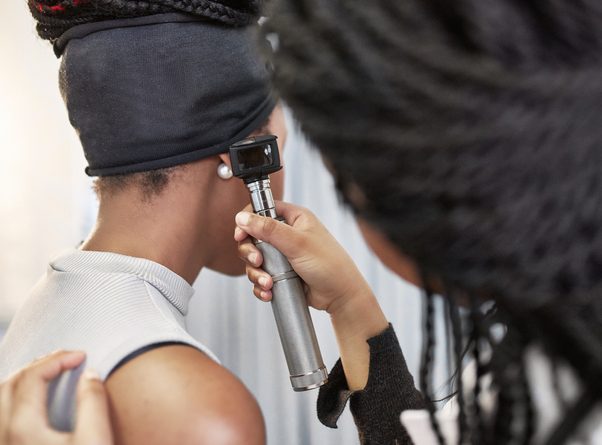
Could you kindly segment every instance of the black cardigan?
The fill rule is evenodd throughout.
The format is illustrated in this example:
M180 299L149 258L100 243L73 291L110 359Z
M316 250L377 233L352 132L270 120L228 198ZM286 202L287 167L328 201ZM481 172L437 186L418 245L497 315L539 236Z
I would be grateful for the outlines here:
M349 391L341 360L337 361L330 373L328 382L320 390L317 404L318 418L326 427L337 428L336 423L344 409L348 400L350 400L350 408L358 430L361 444L382 445L412 444L411 439L399 421L401 412L408 409L425 409L425 404L422 394L415 387L412 375L408 371L405 359L393 328L390 324L384 332L367 340L370 347L370 360L369 377L366 387L359 391Z

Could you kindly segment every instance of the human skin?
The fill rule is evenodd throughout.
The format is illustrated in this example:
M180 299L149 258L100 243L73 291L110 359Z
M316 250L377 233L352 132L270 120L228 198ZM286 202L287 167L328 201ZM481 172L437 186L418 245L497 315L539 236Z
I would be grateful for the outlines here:
M187 444L210 443L215 445L244 443L251 445L265 443L265 426L258 404L248 390L234 375L201 352L188 346L173 345L151 350L129 361L110 375L106 382L110 403L111 418L116 444L136 445L141 444L149 445L170 443ZM97 223L91 235L82 246L83 250L105 251L149 259L165 266L192 284L202 269L206 267L228 275L244 274L244 266L238 259L237 246L231 236L234 226L234 214L250 200L243 182L235 178L224 180L218 177L217 168L220 163L230 164L228 154L223 154L181 166L174 172L163 191L149 200L144 198L141 190L134 186L107 196L101 196ZM282 108L276 107L271 116L266 131L277 136L280 147L285 146L286 130ZM276 197L282 197L283 173L272 175L272 186Z
M265 437L262 416L254 399L234 376L199 351L183 346L169 346L148 352L126 364L106 381L111 403L111 417L116 443L159 443L177 438L178 443L264 443ZM254 284L254 294L265 302L271 299L271 277L260 268L262 261L261 254L250 241L249 235L268 241L281 250L307 284L309 304L330 314L339 345L341 358L350 389L362 389L366 384L369 367L369 350L366 340L383 331L388 323L373 293L350 257L311 212L306 209L278 201L277 210L286 220L288 225L247 212L236 214L235 240L239 243L237 253L244 261L248 277ZM416 268L408 258L400 254L379 232L363 221L357 221L369 246L390 269L407 280L419 284ZM244 189L244 203L249 198ZM96 414L102 419L103 413L99 410Z
M254 285L253 291L256 297L264 301L271 301L272 278L261 268L263 259L260 252L250 240L250 236L269 242L287 256L293 267L306 284L308 304L317 309L329 313L338 342L341 359L349 388L353 390L363 389L368 381L370 352L367 340L385 330L389 326L379 304L367 283L347 253L313 214L309 210L287 203L277 202L277 212L286 219L286 224L245 211L237 214L234 238L239 244L239 255L246 264L248 278ZM420 285L419 275L412 261L403 255L379 232L364 221L358 221L360 229L370 248L394 273L415 284Z
M242 181L235 178L224 180L217 176L217 167L222 162L230 165L229 155L225 153L177 167L163 191L149 200L145 198L141 189L133 185L117 192L99 196L99 211L96 223L89 237L82 245L82 250L106 251L149 259L165 266L192 284L201 270L206 267L227 275L242 275L245 267L238 260L237 247L231 236L234 225L234 215L249 202L249 193ZM285 145L287 133L282 107L277 106L271 114L266 131L277 136L280 149ZM281 198L283 193L284 172L280 171L270 176L275 198Z
M100 445L113 445L112 432L108 414L108 401L106 391L98 376L92 372L86 372L79 381L77 391L76 424L73 433L58 432L49 427L46 400L48 383L65 371L75 368L85 360L85 353L76 351L72 352L58 351L36 361L14 374L0 385L0 445L72 445L77 444Z
M51 429L47 423L46 400L48 383L63 372L81 364L85 356L82 352L63 352L52 354L32 364L0 385L0 445L66 444L83 445L143 444L148 445L169 443L226 445L243 443L251 445L265 443L265 428L263 418L257 402L246 388L235 376L201 352L188 346L173 345L151 350L131 360L114 372L103 385L96 376L86 373L78 388L78 420L74 434L60 433ZM148 201L135 185L108 196L99 196L100 206L96 226L82 246L83 250L105 251L149 259L170 268L192 284L204 266L232 276L244 273L244 266L238 259L237 245L231 238L236 212L248 202L248 192L241 180L221 180L215 173L220 162L230 165L229 156L225 154L181 166L170 179L165 190ZM282 109L276 106L264 131L278 136L281 151L286 141L287 133ZM284 173L280 172L271 176L274 197L282 198Z

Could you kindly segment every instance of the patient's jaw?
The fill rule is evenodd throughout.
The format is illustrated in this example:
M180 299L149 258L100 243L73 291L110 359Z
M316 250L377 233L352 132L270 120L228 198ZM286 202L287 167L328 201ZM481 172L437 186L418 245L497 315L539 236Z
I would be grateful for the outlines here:
M218 247L205 267L232 276L241 275L245 273L244 263L239 259L237 245L233 238L235 226L234 218L237 213L250 204L250 197L248 189L240 179L233 177L228 180L219 179L214 189L212 209L214 217L211 221L214 241ZM279 105L274 110L270 118L267 128L251 134L251 136L262 134L275 134L278 138L278 144L282 160L283 149L287 138L287 130L283 111ZM270 175L271 188L275 199L281 200L284 192L284 169ZM228 154L219 155L219 161L231 166Z

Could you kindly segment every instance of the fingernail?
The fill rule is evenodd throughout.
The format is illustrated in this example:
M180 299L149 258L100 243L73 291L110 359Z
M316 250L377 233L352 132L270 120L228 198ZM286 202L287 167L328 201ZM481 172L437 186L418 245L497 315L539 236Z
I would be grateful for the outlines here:
M247 212L240 212L236 215L235 220L237 224L243 226L248 224L250 219L250 214Z
M269 291L261 291L260 294L263 300L268 300L271 296L271 292Z
M83 351L70 351L66 353L66 356L70 358L76 357L78 358L82 358L86 356L86 353Z
M268 279L265 277L260 277L258 280L259 284L263 287L267 286L268 283Z
M252 264L256 264L256 263L258 259L258 254L256 253L251 253L248 258L249 260Z
M89 369L86 369L83 375L84 378L88 380L96 380L101 381L101 378L99 374L96 370L88 368Z

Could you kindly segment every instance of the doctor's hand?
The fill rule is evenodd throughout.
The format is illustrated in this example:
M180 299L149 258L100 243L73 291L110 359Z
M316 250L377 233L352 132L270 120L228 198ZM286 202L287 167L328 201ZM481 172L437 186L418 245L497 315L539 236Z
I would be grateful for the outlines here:
M356 390L364 388L368 379L370 359L370 353L367 340L379 334L388 327L388 323L378 303L369 286L350 257L335 239L309 210L285 202L276 202L276 210L288 224L245 211L238 213L236 219L235 240L239 242L239 255L245 261L247 274L254 286L253 293L262 300L268 301L272 298L271 289L273 285L272 277L260 268L263 261L261 253L252 242L249 235L271 244L287 257L291 265L305 283L308 304L317 309L328 311L337 337L341 358L349 389Z
M294 269L304 282L309 305L319 310L324 310L332 315L340 311L346 306L354 303L359 299L372 298L372 291L348 254L311 211L292 204L278 201L276 205L277 213L285 219L287 223L264 217L245 211L238 213L236 219L235 240L239 242L239 255L246 264L247 276L254 285L253 291L256 297L264 301L271 300L272 277L261 268L263 261L262 254L252 242L249 235L271 244L286 256Z
M49 426L47 411L47 395L49 382L65 371L75 368L83 362L85 354L81 352L72 352L58 351L34 362L11 377L0 385L0 445L113 445L112 432L109 417L107 397L102 382L95 376L84 373L78 385L77 396L77 424L73 433L65 433L54 430Z

